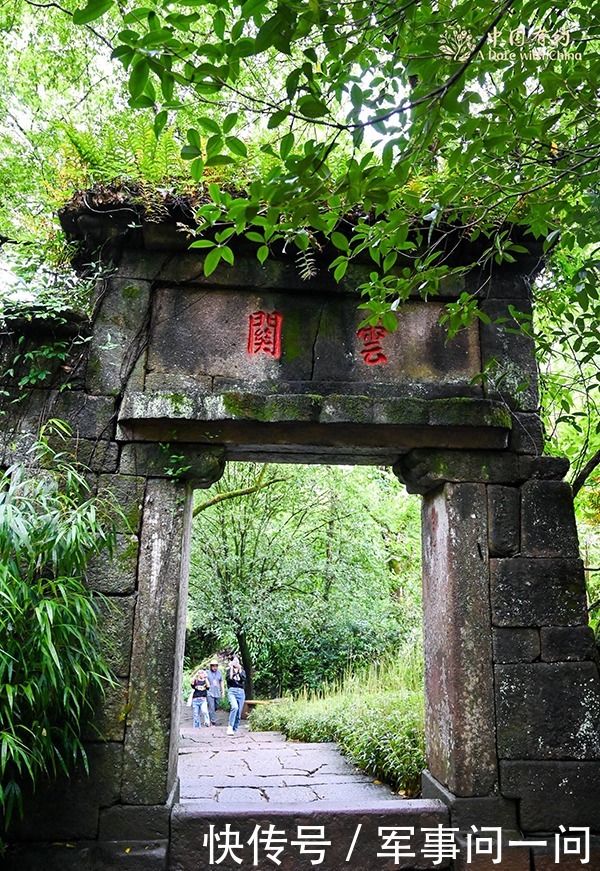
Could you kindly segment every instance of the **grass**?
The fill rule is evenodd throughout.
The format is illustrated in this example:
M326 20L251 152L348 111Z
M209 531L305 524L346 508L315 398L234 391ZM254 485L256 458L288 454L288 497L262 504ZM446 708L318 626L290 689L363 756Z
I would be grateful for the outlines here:
M424 704L421 650L416 646L403 650L399 656L374 664L362 672L347 674L341 682L324 688L319 692L282 700L277 704L261 706L251 713L252 730L275 730L284 732L288 738L312 742L334 741L354 764L374 777L391 785L394 790L412 797L419 792L421 774L425 766L424 727Z

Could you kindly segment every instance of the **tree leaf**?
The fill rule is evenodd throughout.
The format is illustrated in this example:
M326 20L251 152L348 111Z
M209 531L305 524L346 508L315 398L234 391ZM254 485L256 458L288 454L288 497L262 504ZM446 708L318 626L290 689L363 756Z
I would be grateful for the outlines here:
M267 125L268 129L273 129L279 126L288 116L291 110L287 109L282 110L278 110L273 113L269 119Z
M217 268L221 258L222 253L222 249L218 247L214 247L207 255L204 261L203 271L205 276L210 276Z
M220 136L221 134L221 128L219 124L211 118L203 116L196 119L198 124L204 129L208 131L209 133Z
M149 71L149 67L147 59L142 56L138 56L138 59L134 62L129 79L128 85L131 95L134 99L142 95L148 79Z
M225 143L231 152L241 157L248 157L248 152L247 147L243 141L236 137L226 137Z
M78 25L87 24L103 16L114 4L114 0L88 0L87 6L80 10L76 10L73 14L73 22Z

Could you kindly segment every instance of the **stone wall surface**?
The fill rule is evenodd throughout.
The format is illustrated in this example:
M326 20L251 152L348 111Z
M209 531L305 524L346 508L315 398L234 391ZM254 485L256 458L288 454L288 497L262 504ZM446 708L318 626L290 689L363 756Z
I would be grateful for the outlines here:
M71 423L72 437L59 444L85 464L93 492L116 494L123 511L114 560L95 559L88 568L86 583L106 597L103 640L117 677L97 717L102 736L85 732L91 768L26 797L27 817L13 828L14 845L3 861L6 869L188 871L200 861L186 840L200 823L177 806L176 762L191 490L215 482L229 459L389 463L411 492L423 494L424 606L428 771L424 778L424 797L447 809L428 818L406 804L417 825L428 819L457 827L462 844L474 825L500 826L516 838L546 832L549 848L514 847L500 866L508 871L545 871L552 866L552 839L560 826L585 826L600 835L600 685L597 651L587 624L584 578L564 460L544 457L531 339L505 331L499 322L512 308L530 312L528 280L516 270L443 282L439 300L454 300L466 289L480 296L491 323L479 322L449 342L438 322L442 303L412 299L401 312L398 332L368 335L380 348L373 351L359 332L356 287L365 277L365 267L353 266L341 288L323 271L306 285L285 260L259 265L247 255L205 278L201 260L171 226L146 224L129 236L126 221L86 214L73 222L86 243L105 244L117 267L99 286L93 322L73 321L67 326L16 322L0 340L3 371L9 369L22 333L26 349L57 340L72 342L70 359L56 364L48 380L25 394L18 384L22 368L3 383L0 462L32 461L28 452L43 421L59 416ZM262 312L281 315L280 354L249 350L252 315ZM339 843L357 821L385 824L385 817L340 808ZM494 358L483 385L475 376ZM482 856L473 869L498 867ZM592 839L592 855L600 866L598 842ZM124 247L123 238L151 247Z

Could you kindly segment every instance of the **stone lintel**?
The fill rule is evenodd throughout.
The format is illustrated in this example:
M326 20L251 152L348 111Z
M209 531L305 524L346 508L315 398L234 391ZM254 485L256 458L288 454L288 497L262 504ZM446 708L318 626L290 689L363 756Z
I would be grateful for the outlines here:
M396 392L393 384L381 385L378 392L369 385L354 385L352 392L341 392L340 387L353 385L338 385L316 382L282 384L279 392L273 392L273 383L258 384L253 382L252 390L240 383L233 388L212 392L205 388L188 389L184 392L157 390L144 392L128 391L124 398L119 415L119 423L139 420L208 421L238 420L268 423L291 422L353 423L422 426L497 428L507 433L511 425L511 418L501 403L468 396L451 397L402 395Z

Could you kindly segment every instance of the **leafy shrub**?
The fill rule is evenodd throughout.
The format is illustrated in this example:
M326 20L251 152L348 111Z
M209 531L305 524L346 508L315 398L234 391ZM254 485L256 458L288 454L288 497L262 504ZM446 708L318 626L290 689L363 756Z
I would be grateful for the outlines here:
M389 659L365 672L348 673L340 686L327 688L319 695L284 700L276 704L261 706L251 714L251 729L256 730L277 730L296 740L321 742L336 741L343 753L355 764L375 777L388 783L395 789L414 796L419 791L421 774L425 766L424 727L422 675L417 652L413 647L398 659Z
M50 448L44 430L34 449L35 473L18 462L0 476L0 686L0 807L7 828L15 808L22 813L22 786L70 770L79 759L87 762L81 740L81 727L92 710L92 702L111 678L100 648L98 598L85 587L84 574L89 557L114 546L114 510L110 502L92 496L81 470ZM52 430L67 430L55 421Z

